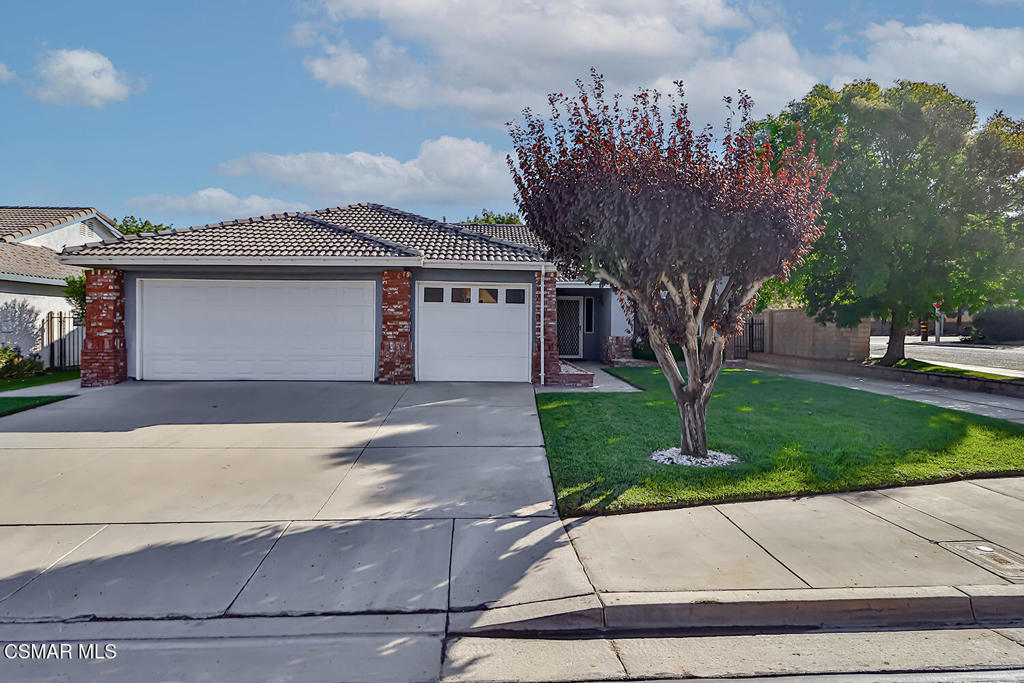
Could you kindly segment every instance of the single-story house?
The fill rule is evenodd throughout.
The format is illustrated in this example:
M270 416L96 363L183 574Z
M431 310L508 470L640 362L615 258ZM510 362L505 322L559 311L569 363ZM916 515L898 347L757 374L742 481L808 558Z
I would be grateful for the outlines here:
M119 237L114 222L92 207L52 207L0 206L0 343L19 347L24 351L38 350L40 326L49 314L71 314L71 307L62 295L66 277L82 274L81 268L59 262L58 253L65 247Z
M612 317L614 298L609 290L578 283L558 283L555 270L529 234L501 234L498 226L472 226L444 223L377 204L360 204L306 212L293 212L106 239L101 242L64 248L62 263L87 269L87 333L82 359L83 385L110 384L129 378L144 380L286 379L291 380L355 380L403 383L415 381L529 381L548 384L569 381L561 370L560 351L577 358L598 357L603 339L618 331Z

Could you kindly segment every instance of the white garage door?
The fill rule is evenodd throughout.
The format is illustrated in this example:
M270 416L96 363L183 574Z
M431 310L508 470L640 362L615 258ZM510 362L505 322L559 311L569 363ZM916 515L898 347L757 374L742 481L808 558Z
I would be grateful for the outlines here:
M139 316L142 379L193 380L262 379L271 380L372 380L374 375L375 282L176 280L145 279L141 281Z
M417 290L415 361L417 368L417 379L427 381L530 381L531 323L531 288L527 285L510 285L418 283Z

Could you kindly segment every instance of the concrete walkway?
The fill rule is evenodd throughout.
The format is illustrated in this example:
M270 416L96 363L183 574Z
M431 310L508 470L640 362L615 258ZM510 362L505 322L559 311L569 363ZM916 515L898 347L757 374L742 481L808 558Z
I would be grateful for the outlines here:
M792 368L749 361L745 367L763 372L890 396L929 404L944 408L977 414L1024 424L1024 399L1008 397L980 392L953 390L881 379L856 377L825 372Z
M592 387L568 387L535 385L535 393L563 392L574 393L636 392L641 390L605 371L607 366L597 362L587 361L574 361L575 365L594 374L594 379Z
M96 388L89 388L83 389L80 385L80 380L79 379L69 380L11 390L0 392L0 397L22 397L75 395L95 391Z

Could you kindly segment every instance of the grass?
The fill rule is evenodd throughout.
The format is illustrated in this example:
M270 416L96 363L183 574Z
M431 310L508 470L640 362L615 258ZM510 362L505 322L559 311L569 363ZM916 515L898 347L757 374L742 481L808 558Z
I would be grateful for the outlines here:
M44 396L22 397L6 397L0 396L0 417L27 410L44 405L66 399L72 397L67 395L60 396Z
M8 379L0 379L0 392L76 379L80 377L80 370L68 370L66 371L54 371L28 378Z
M709 448L737 455L741 462L727 467L695 468L657 464L648 457L653 451L679 445L679 427L675 405L659 368L614 368L611 373L644 390L636 393L543 393L536 396L560 512L565 516L633 511L950 480L980 474L1007 474L1024 472L1024 425L856 390L743 370L724 369L716 384L708 415Z
M895 367L916 371L946 374L978 378L1001 380L1021 381L1021 378L1016 377L960 368L957 368L925 362L907 358L904 358L897 362Z

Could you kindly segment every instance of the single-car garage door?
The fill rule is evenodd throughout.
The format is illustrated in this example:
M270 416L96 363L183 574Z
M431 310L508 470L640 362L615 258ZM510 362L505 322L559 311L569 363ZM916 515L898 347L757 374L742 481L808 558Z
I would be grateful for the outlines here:
M531 307L530 286L523 284L424 283L417 284L415 359L417 380L429 381L530 381L531 331Z
M139 286L138 319L141 379L164 380L222 380L245 379L284 380L372 380L374 375L375 282L199 280L142 279Z

